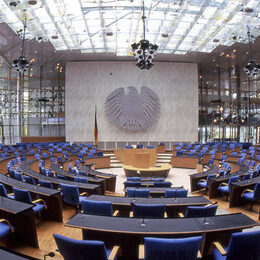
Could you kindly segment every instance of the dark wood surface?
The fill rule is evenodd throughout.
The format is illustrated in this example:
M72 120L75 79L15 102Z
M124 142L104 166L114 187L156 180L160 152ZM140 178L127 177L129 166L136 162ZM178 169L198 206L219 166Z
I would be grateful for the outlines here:
M124 259L137 259L138 244L143 243L143 238L148 236L163 237L177 237L203 235L205 240L202 250L203 254L205 255L211 242L217 240L227 242L229 239L232 232L238 231L258 225L258 223L243 214L236 214L220 215L207 218L209 224L205 224L205 218L191 218L157 219L124 218L122 217L109 217L81 214L77 214L68 221L65 225L70 227L81 228L83 233L83 239L92 239L103 240L107 246L115 245L120 245ZM144 226L140 225L144 222Z

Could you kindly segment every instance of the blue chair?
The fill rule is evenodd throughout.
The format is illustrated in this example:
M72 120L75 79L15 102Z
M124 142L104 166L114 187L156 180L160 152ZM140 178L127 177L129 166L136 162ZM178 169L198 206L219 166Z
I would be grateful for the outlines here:
M218 205L210 205L208 206L189 206L186 208L185 217L192 217L190 218L199 217L206 217L215 216L217 211Z
M201 179L198 183L198 185L199 187L207 190L208 188L208 183L211 178L213 178L217 177L217 174L209 174L206 179L205 181L205 179Z
M144 253L139 251L139 255L144 255L144 258L139 257L139 259L150 260L157 260L155 259L162 260L197 260L198 253L200 249L202 238L202 236L195 237L181 238L174 239L160 238L144 237Z
M56 161L55 157L52 157L50 158L51 164L55 164L56 162Z
M151 145L148 145L147 148L148 149L152 149L155 148Z
M227 247L222 247L222 245L218 243L218 244L214 243L212 244L216 246L215 247L212 252L213 258L216 260L256 260L260 259L260 232L259 230L257 231L246 232L242 232L232 233L231 238Z
M113 214L113 212L112 203L107 201L99 201L83 200L81 203L83 213L86 214L93 215L112 216Z
M0 219L0 239L1 239L9 235L9 234L14 232L14 228L8 220L4 219Z
M249 201L251 205L250 209L252 209L253 203L259 200L260 200L260 183L256 183L255 188L254 186L254 190L247 189L243 191L242 195L241 195L244 199Z
M12 194L8 194L6 190L4 185L1 183L0 184L0 196L8 198L10 198L14 199L14 195Z
M164 182L154 182L154 186L157 187L171 187L172 183L168 181Z
M79 205L80 205L82 201L86 199L87 198L82 196L87 194L85 192L81 194L80 194L77 186L75 185L73 185L61 184L61 191L63 195L63 200L64 202L76 207L76 209L77 209Z
M67 177L63 175L59 174L56 175L56 176L58 179L67 180Z
M228 200L228 196L231 190L231 184L235 182L238 182L239 180L239 174L238 176L234 176L230 177L228 183L224 182L219 185L218 190L223 193L227 194L226 200L227 198Z
M126 191L126 197L134 197L139 198L137 197L142 198L149 198L150 196L150 190L148 189L137 189L130 188L126 189L127 193Z
M140 218L164 218L164 214L166 209L166 205L164 204L138 204L132 203L133 217Z
M19 172L14 172L14 176L16 180L21 181L23 182L24 180L21 173Z
M118 246L114 246L112 250L110 250L106 249L104 242L100 241L90 240L92 241L84 240L78 240L70 238L57 234L53 234L55 240L58 247L59 253L63 256L64 260L99 260L115 259L117 258L111 256L113 255L117 255L119 248Z
M36 185L36 184L33 178L29 176L25 175L24 176L24 182L29 184Z
M243 180L247 180L251 178L251 173L248 173L243 176Z
M127 177L127 181L139 181L140 183L141 179L140 177L139 177Z
M75 176L74 178L74 182L88 183L88 180L87 179L83 177L79 177Z
M39 186L47 188L53 189L53 186L51 182L45 181L39 179L38 182Z
M45 209L47 209L47 207L43 199L38 199L34 201L33 202L30 194L29 191L20 189L15 187L12 187L13 191L15 200L16 200L27 203L34 204L33 210L35 213L39 213L43 211ZM42 203L39 203L40 202Z
M177 190L165 190L165 198L178 198L187 197L188 191L189 190L184 189L181 189Z
M141 182L139 181L128 181L124 182L124 184L125 188L130 187L140 187L141 186Z
M142 149L143 147L143 145L141 144L137 144L136 148L138 149Z

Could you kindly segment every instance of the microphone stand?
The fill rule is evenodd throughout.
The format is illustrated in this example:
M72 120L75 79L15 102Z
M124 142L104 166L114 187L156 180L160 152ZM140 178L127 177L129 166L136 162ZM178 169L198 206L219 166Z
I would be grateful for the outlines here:
M176 192L177 191L184 188L183 187L183 186L180 187L178 187L178 188L174 190L174 202L178 201L177 200L176 195L175 196Z
M205 207L206 209L206 213L203 220L203 224L207 225L211 223L207 220L207 216L209 212L210 206L212 206L218 203L216 202L214 202L214 203L206 205Z

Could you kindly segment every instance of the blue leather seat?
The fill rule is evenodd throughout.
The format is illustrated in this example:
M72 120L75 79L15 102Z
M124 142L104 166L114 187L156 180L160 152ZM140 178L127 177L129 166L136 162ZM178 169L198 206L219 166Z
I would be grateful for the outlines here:
M83 177L79 177L75 176L74 178L74 182L88 183L88 180L87 179Z
M14 232L14 228L8 220L4 219L0 219L0 239L7 236L8 235L13 232Z
M215 216L217 211L218 205L212 205L204 207L202 206L189 206L186 208L185 217L206 217Z
M242 198L244 198L244 199L249 201L251 205L251 209L252 209L253 203L259 200L260 200L260 183L256 183L258 184L255 184L254 190L250 190L248 189L244 190L242 194Z
M198 237L180 238L174 239L160 238L144 237L144 259L147 260L197 260L198 252L200 248L202 238L201 236Z
M154 182L154 186L157 187L171 187L172 183L168 181L164 181L166 182Z
M86 199L86 197L80 196L80 194L77 186L75 185L73 185L61 184L61 191L63 195L63 201L71 205L75 206L79 206L84 199Z
M59 251L64 258L66 260L100 260L115 259L117 258L112 258L110 257L111 251L118 251L119 247L115 247L111 250L106 249L104 242L100 241L90 240L92 241L84 240L78 240L66 237L61 235L55 234L53 234L55 240Z
M148 189L139 189L129 188L125 190L127 191L126 195L128 197L134 197L145 198L149 198L150 196L150 190Z
M260 231L258 230L259 231L243 232L233 233L229 242L228 246L223 248L226 252L227 253L223 256L217 248L213 250L212 254L215 260L256 260L260 259Z
M33 178L29 176L25 175L24 176L24 182L29 184L36 185L36 184Z
M41 199L35 200L37 201L32 201L31 195L30 195L29 191L16 188L17 187L13 187L13 191L15 200L16 200L27 203L34 204L33 210L35 213L39 213L43 211L45 209L47 209L45 202ZM43 203L38 203L38 202L42 202Z
M91 215L95 215L112 216L113 214L112 202L103 201L99 201L83 200L81 203L83 213Z
M53 186L51 182L40 180L38 180L38 182L39 186L47 188L53 189Z
M199 187L204 188L206 188L207 190L208 186L208 182L210 178L214 178L218 175L216 174L209 174L206 179L206 180L203 179L198 182Z
M231 189L231 184L235 182L238 182L239 180L239 176L232 176L231 178L230 176L228 183L224 183L226 182L220 184L218 190L220 190L220 192L229 194Z
M166 205L162 204L138 204L132 203L133 216L137 218L164 218L164 214L166 209Z
M1 182L0 184L0 196L8 198L10 198L14 199L14 195L8 195L8 194L5 187Z
M176 198L187 197L188 191L189 190L184 189L181 189L177 190L165 190L165 198Z

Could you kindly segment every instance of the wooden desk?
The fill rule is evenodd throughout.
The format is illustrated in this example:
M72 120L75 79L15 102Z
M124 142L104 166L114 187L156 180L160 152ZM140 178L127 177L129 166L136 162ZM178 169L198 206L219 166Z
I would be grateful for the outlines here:
M33 209L33 205L7 198L1 197L0 202L0 218L8 219L15 228L15 235L17 239L26 244L35 247L39 248L36 229L35 218Z
M78 228L82 229L83 239L101 240L105 242L106 246L119 245L122 251L122 255L124 259L137 259L138 245L143 243L143 238L148 236L161 237L185 237L203 235L204 237L204 243L202 243L202 253L205 257L211 242L216 241L227 243L232 233L248 228L259 225L258 223L243 214L236 214L220 215L206 218L210 224L206 225L203 218L192 218L146 219L135 218L115 217L109 217L93 215L77 214L68 221L65 225L69 227ZM146 226L140 226L143 221Z
M15 187L21 189L28 190L31 194L33 198L33 200L36 199L41 198L46 202L47 208L42 214L44 218L56 221L63 222L62 208L63 208L62 200L60 192L56 190L38 186L30 184L10 178L2 174L0 174L0 182L4 184L9 187L10 192L11 191L10 187Z
M177 213L181 212L184 213L187 206L203 206L212 202L202 196L196 196L181 198L135 198L129 197L111 196L91 195L87 200L98 201L108 201L113 204L113 208L119 210L121 216L129 216L129 213L132 209L132 203L143 204L166 204L166 210L168 217L177 217Z
M144 168L140 168L127 165L124 165L122 166L125 172L126 177L136 176L147 177L164 177L164 178L168 177L169 173L169 172L172 167L170 164L158 164L158 165L154 167Z
M157 157L157 153L156 149L151 149L144 148L140 149L123 149L115 150L114 152L115 156L122 164L126 165L130 165L137 168L143 168L154 167L156 163Z
M56 178L45 176L38 173L30 169L30 164L33 162L39 162L36 160L32 160L34 161L30 161L22 162L20 165L20 170L25 174L31 177L42 180L47 181L52 183L56 189L60 187L60 184L76 185L78 188L80 192L86 192L89 194L101 194L101 189L100 185L91 184L87 183L77 183L73 181L63 180Z
M166 149L165 150L165 145L158 145L157 148L157 153L165 153Z
M86 156L85 161L85 163L88 164L95 164L95 168L97 169L102 168L109 168L111 167L110 162L110 157L108 156L103 156L101 157L87 158Z
M183 168L196 169L196 166L199 162L199 158L195 157L186 157L172 156L171 161L171 163L172 167Z

